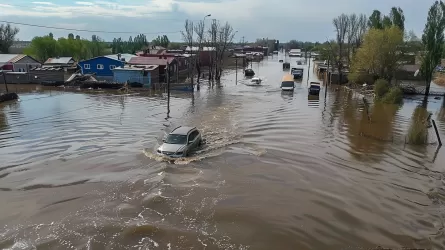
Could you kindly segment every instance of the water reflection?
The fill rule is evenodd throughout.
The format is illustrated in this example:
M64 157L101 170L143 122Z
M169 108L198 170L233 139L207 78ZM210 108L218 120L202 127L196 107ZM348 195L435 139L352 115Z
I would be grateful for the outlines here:
M2 105L0 105L0 132L2 132L8 129L8 126L7 117L4 111L4 106Z
M308 106L311 107L316 108L320 106L320 104L319 95L308 95Z
M344 109L343 118L348 131L347 136L350 141L351 154L358 159L373 159L377 161L381 160L381 156L388 147L388 143L393 143L394 139L393 134L394 118L400 107L396 105L388 105L376 103L368 111L363 101L358 98L353 97L353 93L348 93L348 104Z

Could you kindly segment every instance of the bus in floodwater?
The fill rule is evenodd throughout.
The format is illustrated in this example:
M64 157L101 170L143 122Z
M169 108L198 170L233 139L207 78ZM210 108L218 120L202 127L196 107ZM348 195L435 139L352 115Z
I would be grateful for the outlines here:
M281 89L283 91L293 91L295 87L294 79L292 75L291 74L287 74L282 78Z

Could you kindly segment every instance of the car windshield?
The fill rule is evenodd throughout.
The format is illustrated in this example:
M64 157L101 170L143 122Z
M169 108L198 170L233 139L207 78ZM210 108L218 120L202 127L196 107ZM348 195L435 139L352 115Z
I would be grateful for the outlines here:
M281 87L294 87L294 82L288 81L284 82L282 82Z
M184 145L187 144L187 136L185 135L172 134L168 135L165 141L165 143L172 144L180 144Z

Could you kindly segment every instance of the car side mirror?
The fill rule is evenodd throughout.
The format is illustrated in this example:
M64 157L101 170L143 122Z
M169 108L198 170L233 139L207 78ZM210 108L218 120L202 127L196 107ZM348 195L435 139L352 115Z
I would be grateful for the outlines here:
M165 144L166 140L167 139L162 139L162 143L163 141Z

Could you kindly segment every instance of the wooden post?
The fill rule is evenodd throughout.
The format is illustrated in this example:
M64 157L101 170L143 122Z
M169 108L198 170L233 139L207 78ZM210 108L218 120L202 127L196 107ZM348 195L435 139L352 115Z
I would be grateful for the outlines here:
M236 56L236 86L237 84L237 75L238 63L237 62L238 56Z
M4 81L6 92L6 93L10 93L9 92L6 79L5 73L6 72L2 71L2 74Z
M441 138L440 137L436 124L434 120L432 120L433 126L435 130L436 135L438 140L439 146L442 146Z

